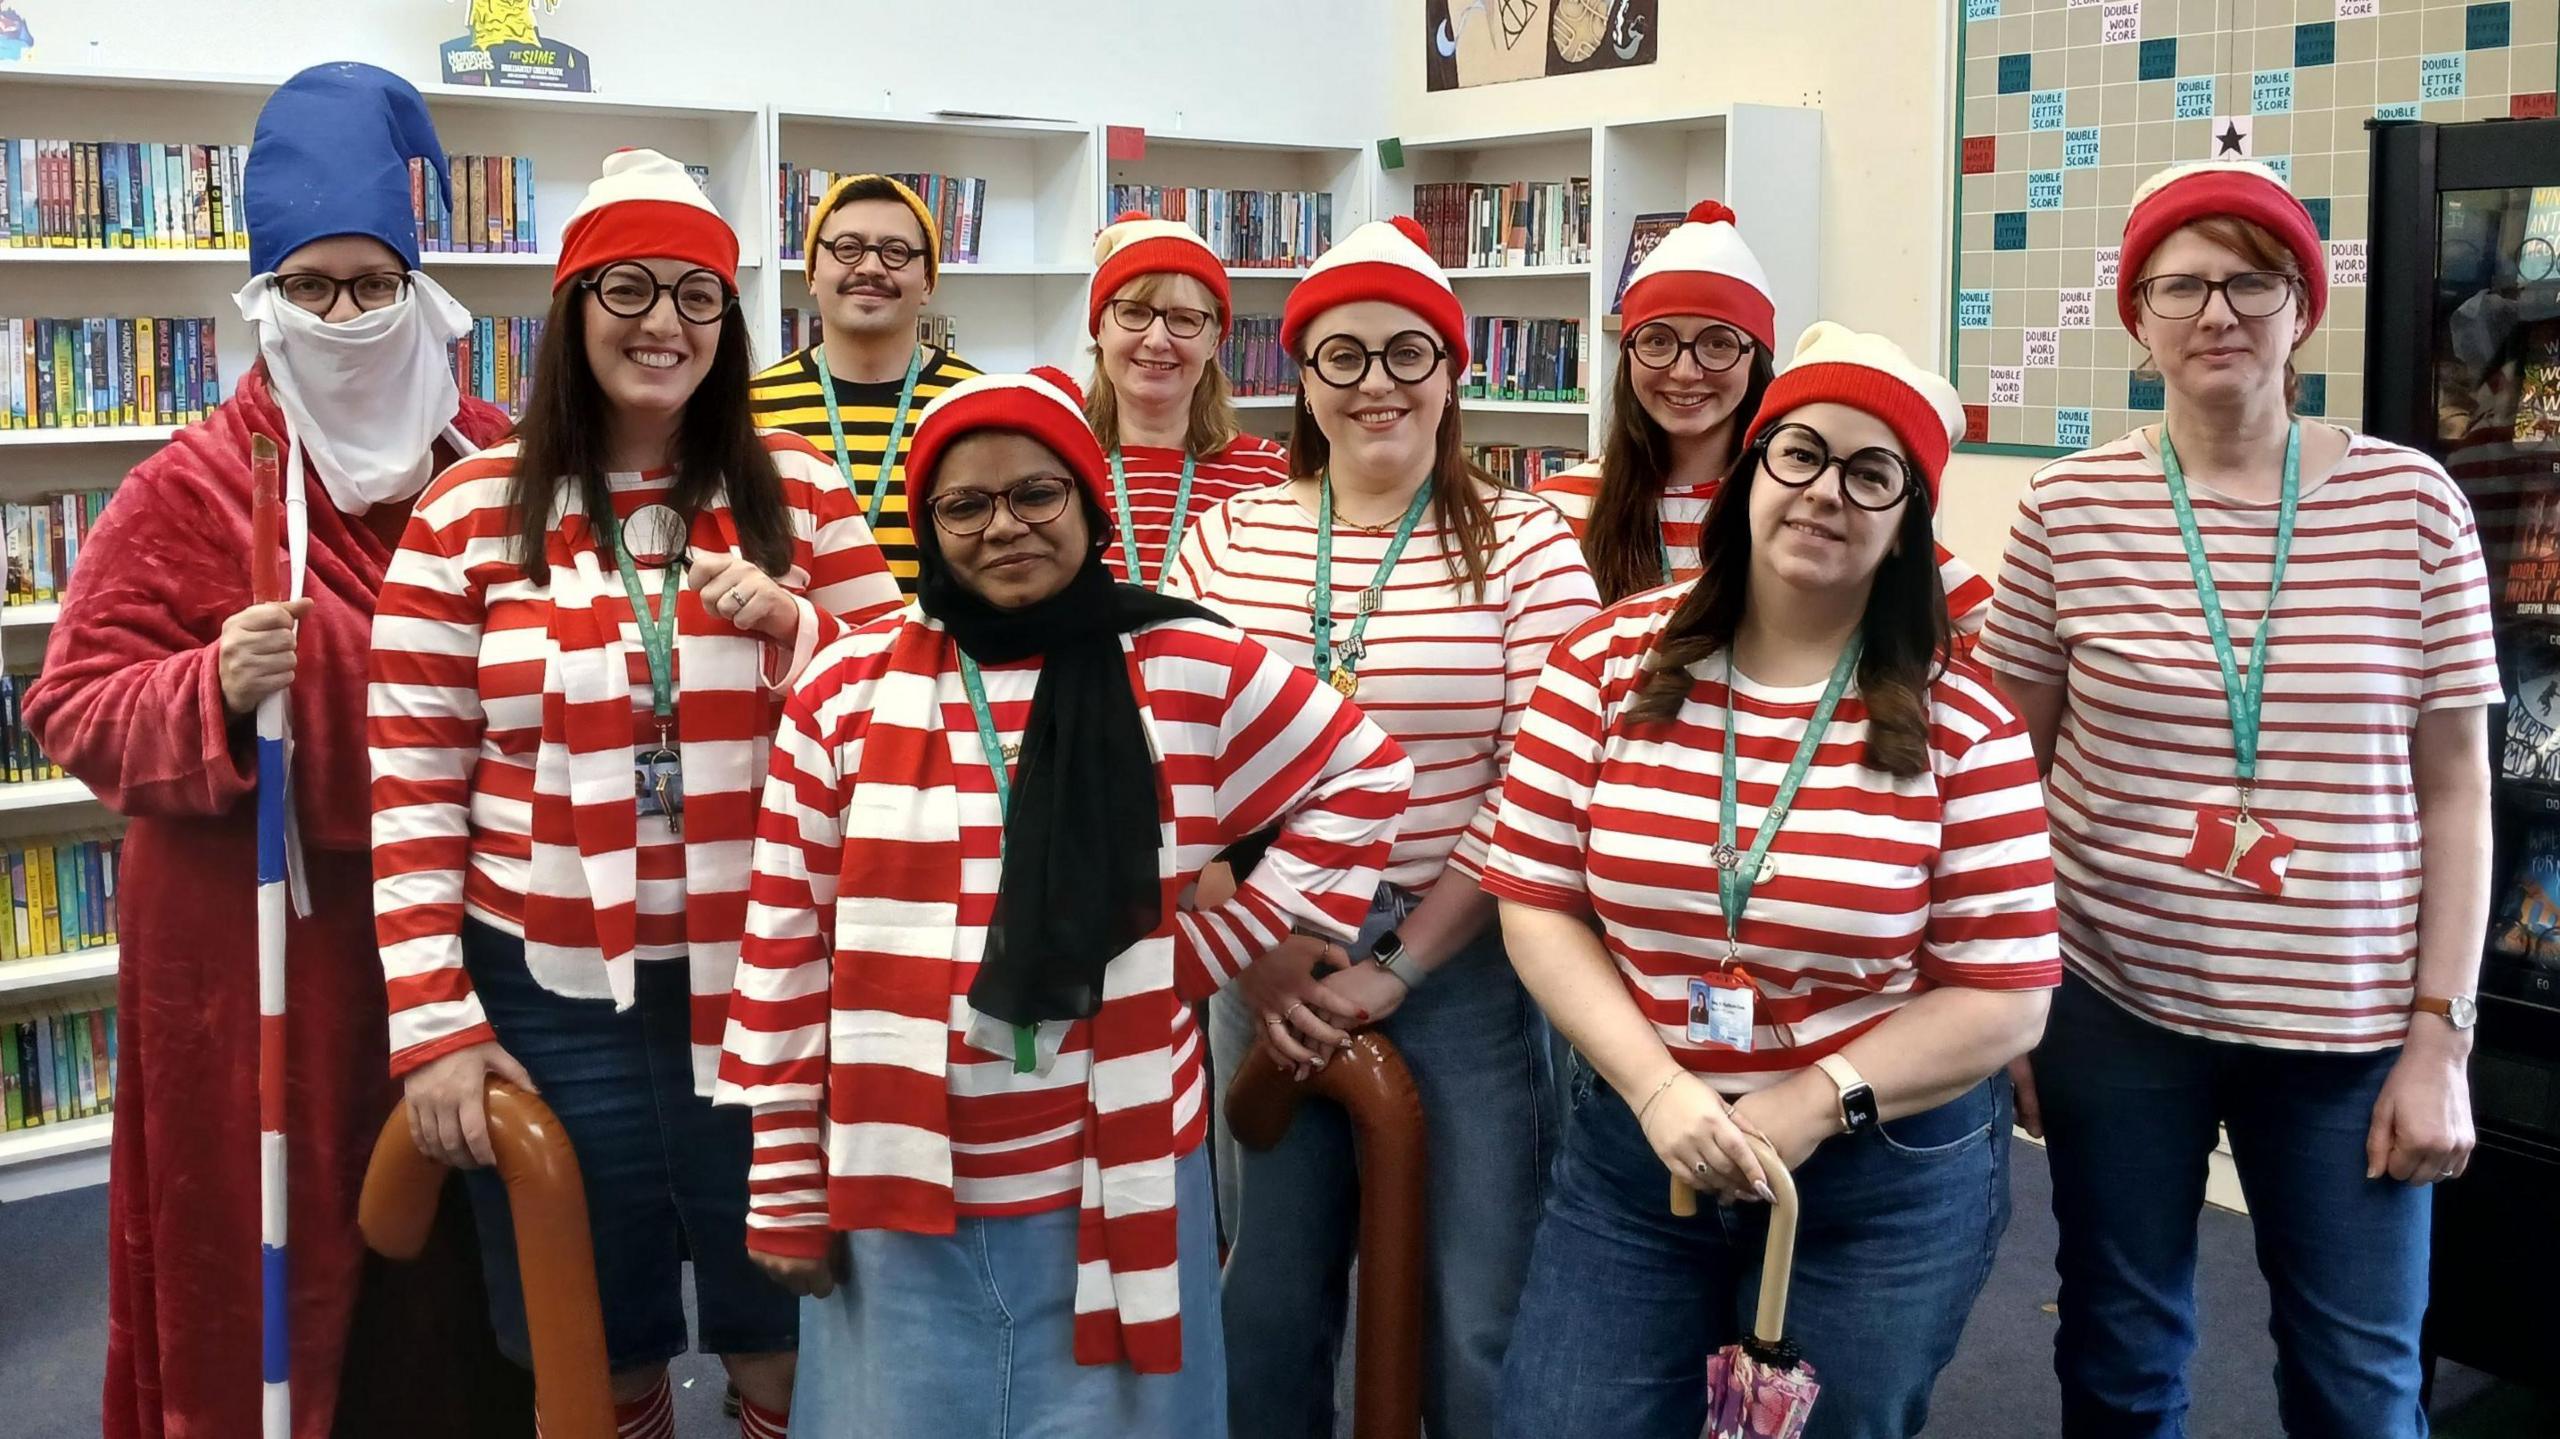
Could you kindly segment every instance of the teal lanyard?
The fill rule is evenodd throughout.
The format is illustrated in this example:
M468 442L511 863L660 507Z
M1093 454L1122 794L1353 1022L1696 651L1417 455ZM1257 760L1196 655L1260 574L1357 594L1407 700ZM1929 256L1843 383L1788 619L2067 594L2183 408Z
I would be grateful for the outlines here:
M1333 588L1331 574L1333 539L1333 502L1329 471L1320 477L1319 521L1315 584L1311 601L1315 673L1347 695L1356 689L1356 667L1362 654L1365 629L1375 611L1381 607L1386 583L1412 536L1432 494L1429 482L1418 488L1376 570L1370 585L1361 592L1357 613L1337 664L1332 636Z
M1659 520L1657 526L1657 538L1661 567L1662 581L1666 586L1674 581L1675 575L1667 544L1667 537L1663 534Z
M635 624L640 634L650 676L653 713L658 725L660 744L663 749L672 720L674 697L673 654L681 570L680 561L668 564L661 594L660 612L654 615L642 588L636 563L625 545L619 520L607 514L602 523L633 612Z
M1009 823L1011 780L1008 766L977 664L962 650L957 659L964 690L971 705L981 745L982 757L994 780L1001 819ZM1016 1024L1014 1028L1015 1049L1013 1062L1016 1073L1030 1073L1037 1068L1037 1026ZM1002 832L1000 828L1000 862L1003 852Z
M1737 818L1739 785L1734 694L1735 677L1730 646L1727 650L1725 709L1722 744L1722 777L1718 837L1712 858L1718 872L1719 901L1726 927L1728 964L1738 953L1738 934L1742 916L1761 875L1769 849L1788 816L1792 802L1824 738L1863 649L1863 636L1854 636L1842 652L1794 756L1746 854L1737 848Z
M1128 582L1160 591L1182 538L1195 479L1196 458L1185 452L1178 493L1175 501L1166 545L1155 581L1150 585L1142 576L1134 522L1132 517L1121 450L1115 447L1110 456L1119 530Z
M2194 515L2183 473L2164 424L2159 445L2165 477L2208 630L2214 645L2224 684L2236 759L2241 813L2246 816L2257 767L2260 719L2269 635L2287 566L2298 507L2300 428L2298 421L2289 430L2282 470L2279 516L2266 603L2254 635L2249 667L2245 677L2240 673L2225 616Z
M864 514L865 523L877 529L893 468L897 465L922 364L922 346L912 351L894 416ZM816 372L840 472L850 488L854 482L832 373L827 366L822 347L811 351L811 363Z

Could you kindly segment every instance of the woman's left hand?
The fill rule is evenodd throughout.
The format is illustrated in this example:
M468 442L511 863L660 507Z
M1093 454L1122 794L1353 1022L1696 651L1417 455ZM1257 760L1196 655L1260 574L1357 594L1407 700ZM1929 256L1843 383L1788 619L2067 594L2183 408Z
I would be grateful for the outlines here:
M2387 1177L2405 1184L2429 1184L2458 1177L2467 1167L2476 1140L2464 1060L2412 1043L2394 1064L2374 1107L2367 1140L2368 1179Z
M696 558L688 573L688 581L706 610L745 632L760 634L786 646L796 638L800 609L791 594L776 580L752 562L735 553L717 553Z
M1825 1141L1839 1131L1838 1108L1830 1080L1818 1071L1810 1071L1811 1081L1790 1080L1743 1096L1729 1107L1733 1118L1743 1129L1767 1141L1790 1171L1797 1169Z
M1326 977L1322 982L1327 988L1358 1007L1365 1014L1359 1028L1367 1028L1383 1021L1398 1008L1411 991L1404 982L1366 959L1353 963Z

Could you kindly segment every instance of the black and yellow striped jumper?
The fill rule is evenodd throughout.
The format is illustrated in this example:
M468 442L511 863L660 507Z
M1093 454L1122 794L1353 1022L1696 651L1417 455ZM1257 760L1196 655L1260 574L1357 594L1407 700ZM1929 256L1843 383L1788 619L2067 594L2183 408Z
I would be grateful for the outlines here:
M925 406L953 385L977 375L978 369L950 352L928 346L880 514L869 515L870 499L904 377L878 383L853 383L827 376L834 386L848 454L838 459L903 595L912 601L918 576L918 556L906 504L903 470L905 455ZM824 362L814 347L795 353L752 379L750 400L757 425L785 429L805 437L824 454L836 455L819 384Z

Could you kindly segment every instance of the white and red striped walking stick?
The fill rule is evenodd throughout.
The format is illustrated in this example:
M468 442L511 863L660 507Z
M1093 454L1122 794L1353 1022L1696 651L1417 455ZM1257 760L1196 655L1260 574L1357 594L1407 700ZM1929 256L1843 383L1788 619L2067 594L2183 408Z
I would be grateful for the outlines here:
M262 1306L263 1439L289 1439L291 1429L285 1123L286 948L288 915L288 691L280 690L262 699L256 711L260 1170L260 1243ZM279 454L272 440L258 435L252 440L253 500L252 598L255 603L281 603L289 597L284 548L285 507Z

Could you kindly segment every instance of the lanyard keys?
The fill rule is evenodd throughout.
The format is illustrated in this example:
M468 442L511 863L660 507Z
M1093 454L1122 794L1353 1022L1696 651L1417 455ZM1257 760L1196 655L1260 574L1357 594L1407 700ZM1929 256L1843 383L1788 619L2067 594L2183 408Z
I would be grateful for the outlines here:
M684 796L681 762L676 750L663 748L638 752L635 756L635 795L640 816L663 816L671 832L680 833Z

